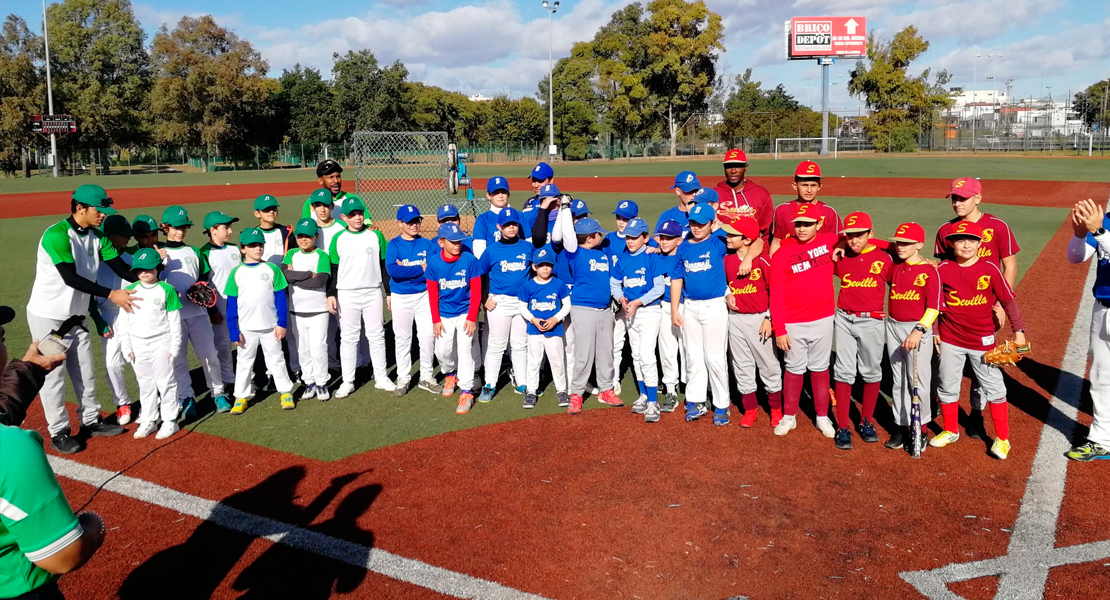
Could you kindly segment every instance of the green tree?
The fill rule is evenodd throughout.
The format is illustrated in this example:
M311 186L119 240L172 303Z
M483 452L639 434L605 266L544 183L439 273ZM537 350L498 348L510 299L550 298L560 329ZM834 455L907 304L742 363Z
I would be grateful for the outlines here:
M878 151L913 151L917 135L932 129L935 111L952 105L953 101L943 87L951 79L945 70L938 72L933 82L929 83L930 69L926 69L918 76L908 74L909 65L929 48L929 43L918 34L915 27L909 26L896 34L890 42L881 39L873 33L869 35L867 62L858 61L850 76L848 87L850 95L864 98L871 113L864 125L864 130Z
M47 12L55 112L74 115L78 123L77 136L67 136L66 143L107 148L142 143L148 140L149 131L148 110L152 78L150 58L145 47L145 35L136 18L129 0L67 0L49 6Z
M411 120L410 108L406 85L408 71L399 60L382 69L371 50L348 51L346 55L333 54L333 86L342 129L342 137L348 140L354 131L363 130L392 131L405 131L410 128Z
M724 104L724 128L727 138L744 140L757 139L770 141L775 137L814 137L820 134L820 114L801 104L780 84L769 90L763 90L761 82L752 79L752 69L747 69L744 73L736 77L734 86Z
M577 43L572 49L571 56L559 60L553 70L555 84L553 101L555 106L554 136L565 160L582 160L588 157L590 143L594 140L599 129L598 105L600 100L594 88L594 64L589 43ZM541 99L541 107L547 112L548 80L545 76L540 82L537 97Z
M646 68L648 64L648 55L645 41L651 30L650 24L645 20L643 6L637 2L614 12L609 22L598 31L590 45L594 58L597 74L596 87L605 128L618 139L623 141L623 154L628 157L631 140L652 129L654 108L646 81Z
M648 5L650 32L645 41L649 63L645 68L647 87L656 104L656 111L665 121L671 156L675 155L677 132L694 113L705 111L715 77L715 63L722 49L723 28L720 15L710 12L703 1L689 2L682 0L654 0Z
M14 15L8 15L0 32L0 170L6 174L13 174L22 166L24 176L30 176L29 152L39 142L29 129L29 119L31 115L45 113L46 99L45 81L41 67L43 46L41 38L32 34L24 20Z
M1110 78L1093 84L1074 96L1073 109L1089 128L1097 124L1104 133L1110 125L1110 108L1107 108L1107 95L1110 90Z
M340 133L337 125L334 97L329 83L324 81L319 71L309 67L303 68L298 64L291 70L284 70L280 78L281 91L275 98L275 108L284 118L279 117L279 121L287 120L289 126L284 135L292 142L313 146L338 141Z
M280 82L266 77L268 66L251 44L227 29L220 27L210 15L198 17L183 17L171 32L164 25L153 40L152 54L155 76L151 107L154 124L154 137L157 142L192 147L203 146L209 154L220 153L237 160L253 160L258 145L274 146L285 130L284 123L276 127L270 120L274 113L270 98L280 90Z
M406 95L411 101L411 122L415 131L445 131L453 141L465 143L475 143L477 139L473 121L475 114L473 103L465 95L417 82L406 83Z
M535 99L526 97L518 100L512 100L505 96L499 96L488 102L488 116L485 123L485 136L488 141L505 145L533 144L546 139L547 113Z

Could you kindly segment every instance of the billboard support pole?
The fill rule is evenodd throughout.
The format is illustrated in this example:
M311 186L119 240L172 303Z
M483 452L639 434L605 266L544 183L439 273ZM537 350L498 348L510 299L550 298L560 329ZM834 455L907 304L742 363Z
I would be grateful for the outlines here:
M820 155L828 155L829 121L829 97L831 60L818 60L822 70L822 92L821 96L822 126L822 135Z

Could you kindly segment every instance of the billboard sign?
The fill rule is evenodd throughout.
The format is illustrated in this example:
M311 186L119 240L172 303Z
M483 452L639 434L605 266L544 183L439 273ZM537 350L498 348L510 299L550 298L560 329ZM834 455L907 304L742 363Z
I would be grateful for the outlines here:
M830 57L853 58L862 58L866 56L866 18L858 16L852 17L796 17L785 23L787 59L794 60Z

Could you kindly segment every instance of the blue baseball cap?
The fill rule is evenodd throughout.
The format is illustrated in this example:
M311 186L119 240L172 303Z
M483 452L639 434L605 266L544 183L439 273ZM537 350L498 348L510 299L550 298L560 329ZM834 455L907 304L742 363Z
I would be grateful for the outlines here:
M533 169L530 174L529 178L543 181L552 178L554 175L554 171L552 167L545 162L539 162Z
M441 221L447 218L458 218L460 214L457 208L451 204L444 204L437 209L437 220Z
M439 226L437 233L438 238L454 242L460 242L466 239L466 234L454 223L445 223Z
M719 203L719 195L713 188L702 188L694 195L693 202L700 203Z
M597 220L589 217L581 219L575 223L574 228L576 234L580 235L597 233L606 234L608 232L602 228Z
M629 200L620 200L612 214L625 219L631 219L638 216L638 206L636 202Z
M689 221L698 224L705 224L715 220L716 214L713 207L706 203L699 203L692 208L689 214Z
M498 226L504 226L508 224L515 224L520 225L522 222L522 214L514 208L510 207L502 209L498 217Z
M560 196L561 192L557 186L553 184L545 184L541 189L538 195L541 198Z
M545 245L544 247L536 251L533 256L533 264L537 265L544 264L555 265L555 254L550 245Z
M632 218L627 224L620 237L637 237L648 232L649 228L647 223L645 220L638 218Z
M656 235L660 235L672 237L681 237L685 234L682 226L677 220L669 219L659 224L656 231Z
M572 216L577 217L583 215L589 214L591 213L585 201L579 199L575 199L570 203L570 208Z
M486 190L489 195L497 191L502 190L509 192L510 188L507 179L499 176L495 176L490 178L487 183Z
M683 171L676 176L674 185L670 187L672 190L676 188L686 193L690 193L695 192L702 187L695 173L691 171Z
M420 211L414 205L406 204L399 207L396 214L396 219L401 222L407 223L417 219L421 218Z

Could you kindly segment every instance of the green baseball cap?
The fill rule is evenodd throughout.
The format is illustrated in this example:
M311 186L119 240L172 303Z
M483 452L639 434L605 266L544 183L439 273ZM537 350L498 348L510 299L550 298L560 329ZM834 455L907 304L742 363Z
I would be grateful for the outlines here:
M246 246L254 243L265 244L265 237L263 231L257 227L245 228L240 234L239 239L240 246Z
M96 208L100 212L106 215L116 214L117 211L111 207L113 200L107 196L106 191L100 186L92 184L86 184L77 188L73 194L72 199L80 204Z
M220 211L212 211L205 215L203 222L203 232L206 233L212 228L220 224L231 224L239 221L239 219L228 215Z
M359 198L347 198L342 205L342 214L346 216L355 211L361 211L365 212L366 208L364 203Z
M176 205L166 208L162 215L162 223L176 227L192 226L193 222L189 218L187 212L182 206Z
M162 260L156 249L150 248L144 248L136 252L132 261L132 270L141 269L155 269L161 264Z
M155 232L156 233L160 233L161 231L156 220L152 217L148 215L139 215L134 220L131 225L132 230L134 234Z
M279 204L276 198L271 195L265 194L256 198L252 209L261 211L270 208L277 208Z
M133 231L131 225L123 215L117 214L113 214L106 217L101 226L102 231L106 234L111 235L116 235L129 238L133 236Z
M298 221L293 231L294 236L305 235L315 237L318 232L318 225L313 219L305 218Z
M334 206L334 200L330 190L325 188L321 188L314 191L309 197L310 205L319 203L329 206Z

